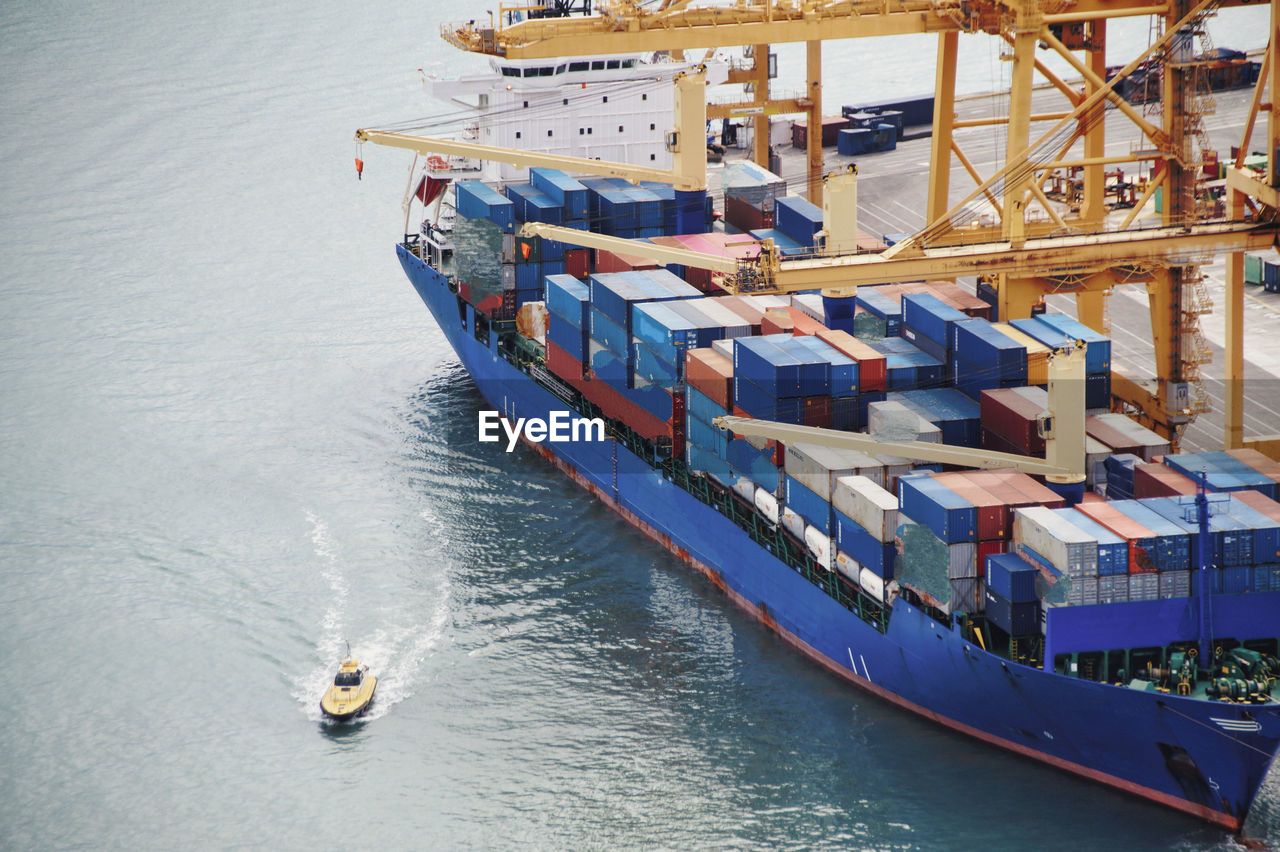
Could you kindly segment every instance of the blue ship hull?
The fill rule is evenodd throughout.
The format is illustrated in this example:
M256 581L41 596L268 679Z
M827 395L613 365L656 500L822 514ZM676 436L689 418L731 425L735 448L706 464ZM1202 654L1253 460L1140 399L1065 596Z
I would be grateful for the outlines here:
M886 633L869 624L761 547L735 523L682 489L616 441L542 444L530 446L626 519L710 579L735 602L816 663L873 694L951 728L1015 752L1170 806L1238 831L1280 745L1280 711L1275 704L1255 706L1213 702L1113 686L1012 663L987 652L900 597L894 601ZM397 252L407 274L489 404L509 417L549 417L551 412L570 412L564 402L499 356L495 339L487 346L474 335L474 311L452 292L445 277L401 244ZM1252 595L1251 611L1280 612L1280 594Z

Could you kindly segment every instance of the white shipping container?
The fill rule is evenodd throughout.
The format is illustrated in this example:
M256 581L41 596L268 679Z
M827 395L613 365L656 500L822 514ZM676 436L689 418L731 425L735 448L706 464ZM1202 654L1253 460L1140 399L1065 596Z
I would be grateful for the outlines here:
M835 484L833 506L870 533L880 542L890 542L897 536L899 502L897 498L866 475L838 476Z
M803 313L821 323L825 322L825 314L822 296L818 294L792 294L791 299L791 305Z
M757 489L756 485L750 480L745 477L739 477L732 487L733 491L739 495L746 502L753 505L755 493Z
M862 567L860 563L852 557L845 553L837 549L835 551L834 562L836 569L853 583L858 586Z
M1105 604L1128 601L1130 597L1129 592L1129 575L1114 575L1098 577L1098 603Z
M863 568L860 573L859 578L859 584L863 590L876 600L882 602L884 601L884 580L875 574L869 568Z
M831 570L832 564L832 547L830 537L811 525L806 525L804 532L804 541L820 566L827 570Z
M898 401L871 402L868 407L868 431L879 439L904 442L909 441L918 441L932 443L941 443L941 429L927 420L915 411Z
M703 314L715 322L720 323L724 330L724 337L728 339L751 336L751 326L739 315L712 298L690 299L690 304Z
M1098 584L1099 578L1095 577L1082 577L1075 581L1075 588L1079 588L1081 600L1078 603L1085 605L1093 605L1098 603Z
M844 450L806 443L787 443L786 447L785 468L786 473L827 501L831 501L835 480L844 475L861 475L873 477L879 468L876 460L864 453L854 450Z
M973 542L963 542L947 545L948 553L948 578L953 580L979 577L977 561L977 545Z
M1100 479L1105 482L1105 461L1111 454L1111 450L1103 443L1086 435L1086 485L1092 489Z
M1043 506L1015 508L1013 527L1013 542L1027 547L1046 560L1061 572L1071 577L1096 576L1098 572L1097 543L1091 536Z
M784 506L781 515L781 525L799 540L804 541L804 531L806 524L805 520L798 514L789 508Z
M1190 596L1191 580L1195 572L1187 571L1178 571L1174 572L1161 572L1156 575L1159 579L1159 599L1165 599Z
M738 297L746 300L751 305L757 308L762 312L772 308L787 308L790 304L790 298L786 296L767 294L763 295L745 295Z
M732 339L718 339L712 341L712 349L719 354L727 358L732 362L734 357L733 348L733 343Z
M1129 592L1130 600L1137 601L1149 601L1159 599L1160 573L1138 573L1129 575Z
M779 504L776 497L762 488L757 488L754 497L754 501L755 505L762 515L771 523L775 525L779 524Z

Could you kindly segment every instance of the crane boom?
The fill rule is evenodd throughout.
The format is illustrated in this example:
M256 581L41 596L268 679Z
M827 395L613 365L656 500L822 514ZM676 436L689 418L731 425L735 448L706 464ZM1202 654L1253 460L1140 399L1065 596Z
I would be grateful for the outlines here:
M1066 468L1050 464L1043 459L973 448L916 441L904 442L881 441L868 434L844 432L821 428L729 415L714 418L713 425L739 435L779 440L784 443L794 441L825 446L837 449L849 449L872 453L890 454L923 461L992 469L997 468L1013 468L1026 473L1044 475L1069 475L1074 472Z
M406 149L422 154L441 154L508 163L518 167L546 167L624 179L632 182L651 181L672 183L677 191L703 191L707 189L705 132L706 118L706 100L705 89L707 74L705 66L699 66L697 70L680 74L675 77L675 129L668 134L668 149L673 153L673 167L671 171L592 159L514 150L472 143L370 129L356 130L356 141Z

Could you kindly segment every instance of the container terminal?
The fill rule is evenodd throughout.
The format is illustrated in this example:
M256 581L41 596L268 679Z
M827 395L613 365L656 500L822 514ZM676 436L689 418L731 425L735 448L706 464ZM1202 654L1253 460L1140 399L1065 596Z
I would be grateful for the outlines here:
M1274 383L1249 384L1244 353L1265 365L1275 356L1277 201L1276 51L1280 4L1270 4L1271 43L1257 61L1204 48L1205 19L1245 3L911 3L544 6L503 9L491 22L441 25L447 41L492 56L497 86L472 81L482 119L463 140L416 135L410 127L357 130L357 141L414 151L398 259L487 402L508 421L577 416L606 424L607 436L548 442L527 435L537 453L690 566L814 663L884 700L986 742L1239 831L1280 746L1280 452ZM820 75L823 40L922 32L937 34L937 85L924 132L911 132L910 104L846 104L828 117ZM1007 40L1013 80L1005 116L973 115L954 89L958 38L981 31ZM802 98L769 99L768 44L805 40L808 86ZM1151 15L1151 47L1119 69L1104 64L1108 17ZM738 141L706 130L749 115L749 160L721 156ZM1215 349L1201 326L1221 295L1220 386L1207 380ZM804 160L771 147L770 116L800 112L789 139ZM750 44L751 62L717 68L692 52ZM1037 50L1052 50L1079 73L1066 81L1038 62ZM714 83L753 84L735 101L710 98ZM659 72L636 55L659 50L671 57ZM1002 126L1003 152L975 130ZM642 106L653 91L675 120ZM928 168L924 196L908 176ZM1231 120L1209 124L1229 98Z

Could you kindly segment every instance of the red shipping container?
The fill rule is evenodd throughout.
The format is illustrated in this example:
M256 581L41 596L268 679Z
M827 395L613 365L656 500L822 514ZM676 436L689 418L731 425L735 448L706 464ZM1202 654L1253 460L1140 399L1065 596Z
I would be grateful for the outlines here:
M832 398L827 395L804 397L804 408L802 413L803 425L831 429L833 424L832 403Z
M725 222L744 232L769 229L773 227L773 211L766 212L756 207L749 202L737 198L726 196L724 200L725 210ZM751 239L744 234L744 238Z
M787 311L791 317L795 336L818 336L821 332L830 330L823 324L794 306L790 306L781 310Z
M1045 412L1039 406L1010 389L982 390L980 398L980 414L985 448L1025 455L1043 457L1045 453L1045 440L1038 435L1037 417ZM1004 443L1016 449L1010 450L987 445L988 432L1002 439Z
M858 363L859 367L859 392L882 391L886 389L887 371L885 356L847 332L836 330L824 329L815 335L820 339Z
M685 374L687 383L728 410L732 405L733 365L731 360L710 348L690 349L685 352Z
M590 273L591 257L591 250L584 248L566 249L565 256L566 273L580 280L586 279Z
M1003 541L981 541L977 543L977 554L978 572L979 576L985 576L985 570L986 560L988 556L994 555L1006 552L1007 543Z
M933 474L933 479L943 485L963 499L976 507L978 540L983 541L992 541L1009 538L1011 522L1008 505L974 482L963 472Z
M1130 436L1094 415L1086 416L1086 434L1110 448L1113 454L1130 454L1142 456L1144 448L1133 442Z
M766 335L771 334L785 334L792 335L796 334L795 326L790 314L784 308L776 308L765 311L761 323L761 333Z
M577 388L583 377L583 363L552 342L548 341L546 345L545 363L548 369L557 376L565 380L572 386Z
M600 273L612 273L659 268L655 261L641 255L626 254L618 253L602 249L595 249L595 272Z
M1182 495L1194 496L1196 492L1195 483L1187 477L1160 463L1148 463L1134 466L1133 490L1135 498L1158 497L1172 497Z
M1136 544L1137 540L1155 537L1154 533L1138 522L1131 519L1118 510L1104 502L1082 502L1074 508L1109 529L1117 535L1129 542L1129 573L1141 573L1155 570L1154 566L1143 548Z

